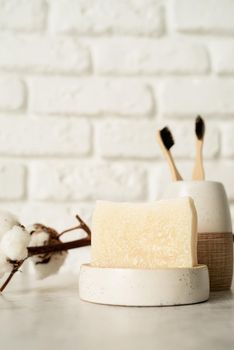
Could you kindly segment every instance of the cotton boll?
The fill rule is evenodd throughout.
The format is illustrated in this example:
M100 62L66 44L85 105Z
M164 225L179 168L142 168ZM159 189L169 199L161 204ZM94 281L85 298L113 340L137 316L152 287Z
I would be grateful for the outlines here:
M35 246L40 246L47 245L49 241L50 236L49 235L47 232L42 231L40 232L35 232L31 234L30 242L29 245L30 247Z
M23 227L15 225L13 228L4 234L0 243L0 248L5 255L11 260L15 260L18 261L22 260L26 258L28 254L27 247L29 243L30 239L30 235L29 234Z
M63 264L65 260L67 255L67 251L60 252L54 252L37 255L31 257L31 261L33 262L35 273L37 279L42 279L47 277L58 272L60 268ZM31 238L29 246L41 246L52 245L56 244L61 243L61 240L59 239L57 231L51 228L41 224L35 224L27 229L31 233Z
M38 256L33 257L35 274L37 279L43 279L48 277L49 276L57 273L64 262L67 256L67 251L62 251L64 252L55 253L51 255L47 258L43 258Z
M26 228L27 230L30 234L31 238L30 242L30 246L42 246L48 244L59 243L58 235L57 231L53 229L42 224L37 223L35 224L30 226Z
M0 240L4 233L5 233L10 230L13 226L18 225L19 225L19 222L16 216L6 211L0 210Z

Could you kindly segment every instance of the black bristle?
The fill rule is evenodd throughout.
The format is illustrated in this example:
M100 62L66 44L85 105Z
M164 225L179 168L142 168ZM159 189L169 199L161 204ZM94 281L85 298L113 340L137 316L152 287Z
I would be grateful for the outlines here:
M195 124L195 131L196 135L199 140L203 139L205 131L205 124L203 119L199 116L197 116Z
M164 127L164 128L160 130L160 133L162 141L167 150L169 150L174 144L174 140L171 132L168 127Z

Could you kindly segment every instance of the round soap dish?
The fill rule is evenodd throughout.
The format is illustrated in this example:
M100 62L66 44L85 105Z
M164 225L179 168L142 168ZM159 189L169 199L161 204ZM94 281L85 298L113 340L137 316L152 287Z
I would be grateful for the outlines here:
M197 303L205 301L209 298L209 277L207 265L200 265L190 268L172 268L150 269L114 268L106 268L94 267L89 264L81 265L79 280L79 290L80 298L85 301L96 303L112 305L133 306L164 306L181 305Z

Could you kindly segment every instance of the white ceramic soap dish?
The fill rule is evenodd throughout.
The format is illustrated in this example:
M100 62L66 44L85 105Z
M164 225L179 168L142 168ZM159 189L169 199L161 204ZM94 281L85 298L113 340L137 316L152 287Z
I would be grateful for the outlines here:
M79 281L79 290L80 298L85 301L96 303L113 305L132 306L166 306L190 304L206 301L209 297L209 277L207 265L201 265L191 268L173 268L151 269L110 268L99 268L86 264L81 266Z

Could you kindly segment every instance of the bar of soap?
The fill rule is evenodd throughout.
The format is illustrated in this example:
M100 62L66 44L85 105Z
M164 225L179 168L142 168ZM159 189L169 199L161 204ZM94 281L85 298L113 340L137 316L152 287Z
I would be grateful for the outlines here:
M188 197L175 199L163 200L151 203L118 203L102 201L98 201L93 215L92 228L91 265L98 267L135 268L145 269L180 267L192 267L197 265L197 219L196 210L192 199Z

